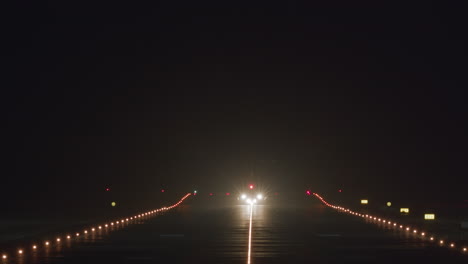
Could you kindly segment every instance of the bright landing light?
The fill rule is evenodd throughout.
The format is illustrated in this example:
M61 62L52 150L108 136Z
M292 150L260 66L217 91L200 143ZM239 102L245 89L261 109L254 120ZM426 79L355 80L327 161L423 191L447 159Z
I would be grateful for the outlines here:
M257 199L260 200L264 197L263 196L262 194L257 194Z
M244 194L242 194L241 197L241 199L245 200L246 199L246 195Z

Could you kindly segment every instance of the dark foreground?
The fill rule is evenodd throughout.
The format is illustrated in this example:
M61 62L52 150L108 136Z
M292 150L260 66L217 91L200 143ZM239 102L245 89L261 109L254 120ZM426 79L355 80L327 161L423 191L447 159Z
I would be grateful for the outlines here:
M192 197L183 205L168 213L125 226L112 232L101 231L80 239L53 245L47 251L43 250L16 260L10 259L8 263L186 263L247 263L249 216L249 205L236 205L234 200L203 199L199 197ZM464 254L423 241L408 234L393 230L385 230L362 219L334 211L321 205L318 201L310 199L306 201L291 202L271 201L265 205L255 205L253 212L253 222L251 263L414 263L468 263L468 254Z

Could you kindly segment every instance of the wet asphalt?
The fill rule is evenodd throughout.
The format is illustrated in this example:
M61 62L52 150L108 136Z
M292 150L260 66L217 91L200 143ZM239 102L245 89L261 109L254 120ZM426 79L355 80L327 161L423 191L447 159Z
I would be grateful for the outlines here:
M249 205L244 205L233 199L211 199L191 197L188 201L172 211L100 230L59 242L52 242L48 248L43 247L35 252L26 252L22 257L10 257L5 263L144 263L247 263L247 255L249 230ZM395 229L377 225L361 218L334 211L313 200L287 201L271 200L262 205L255 205L253 209L252 228L251 263L409 263L468 263L468 255L420 238L410 233Z

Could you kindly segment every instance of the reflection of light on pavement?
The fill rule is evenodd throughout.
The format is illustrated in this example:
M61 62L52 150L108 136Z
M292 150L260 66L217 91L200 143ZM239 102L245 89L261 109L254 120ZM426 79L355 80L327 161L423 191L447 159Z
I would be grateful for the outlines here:
M186 199L192 194L190 192L184 196L176 203L168 207L164 207L133 216L129 218L120 219L115 222L117 227L121 227L125 226L125 223L130 224L129 220L145 217L143 216L149 216L155 214L159 212L166 211L177 207ZM61 250L62 239L58 236L55 240L56 250L59 251ZM96 231L97 231L95 227L91 227L91 241L94 241ZM45 241L44 243L46 251L45 254L48 258L48 253L47 248L53 245L49 241ZM19 248L16 252L21 256L27 253L23 248ZM6 253L0 251L1 259L7 259L8 255ZM35 244L31 246L33 250L36 251L40 248ZM88 235L88 230L83 231L85 237L89 236ZM73 238L69 235L66 236L67 241ZM110 227L106 222L103 226L107 228ZM76 232L76 238L80 237L80 233ZM114 226L114 222L111 222L110 225L111 226ZM99 225L98 229L102 229L102 225ZM114 230L113 228L110 229Z
M252 229L252 224L253 206L255 205L251 204L250 207L250 212L249 229L248 247L248 253L247 264L249 264L251 263L250 258L251 260L251 247Z
M372 220L377 220L377 217L371 215L365 214L365 215L342 207L330 204L323 198L317 193L312 194L317 197L322 203L329 207L342 212L368 219ZM426 240L426 233L424 232L418 233L418 229L414 229L413 232L415 235L421 239ZM425 220L431 220L435 219L435 214L425 214ZM390 224L393 222L385 219L378 218L378 222L381 222L385 223ZM404 233L408 234L411 229L409 226L403 229L403 225L399 225L399 228L407 231ZM409 213L409 208L400 208L400 212L407 214ZM444 239L439 241L440 246L446 245ZM451 248L455 249L455 243L449 243L450 247ZM462 247L462 253L467 251L466 247ZM431 236L429 241L434 241L435 237ZM394 221L393 225L395 228L398 224ZM367 204L368 200L361 200L366 202Z

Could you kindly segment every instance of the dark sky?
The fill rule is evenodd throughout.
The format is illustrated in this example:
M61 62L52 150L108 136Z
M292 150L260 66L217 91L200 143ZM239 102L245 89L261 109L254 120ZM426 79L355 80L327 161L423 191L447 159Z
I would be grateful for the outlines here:
M233 2L165 1L147 6L115 2L108 5L78 3L23 1L6 9L3 37L5 74L2 87L3 159L2 193L13 200L41 193L53 197L66 193L94 192L110 184L124 193L149 192L162 186L183 191L197 188L223 191L248 180L253 169L256 180L274 189L315 187L323 190L342 188L357 193L377 195L387 193L409 196L415 193L434 198L434 190L466 199L467 160L466 45L465 15L461 6L440 6L427 2L413 6L370 2L306 4L289 1L258 4Z

